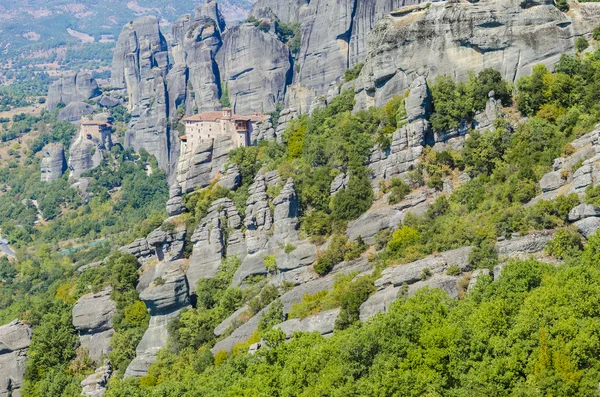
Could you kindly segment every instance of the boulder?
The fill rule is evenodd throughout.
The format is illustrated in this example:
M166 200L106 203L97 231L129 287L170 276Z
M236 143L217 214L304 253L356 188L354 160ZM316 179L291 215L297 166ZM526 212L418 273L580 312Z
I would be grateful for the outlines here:
M112 375L112 367L109 361L105 359L104 365L98 368L94 373L90 375L81 382L82 391L82 395L88 397L103 397L107 389L109 381Z
M81 121L82 117L90 115L93 113L93 108L89 104L82 102L72 102L64 108L59 111L57 118L60 121L65 121L77 124Z
M431 275L444 273L447 269L453 266L458 266L460 270L464 272L469 270L469 255L473 247L464 247L452 251L448 251L419 260L408 264L395 266L384 270L381 275L381 278L375 281L375 286L379 288L385 287L390 285L397 286L404 284L413 284L422 280L428 272Z
M221 186L226 189L235 190L240 185L241 181L241 174L239 169L236 164L229 164L226 168L223 165L221 175L218 180L217 184Z
M317 260L317 247L312 244L301 244L288 254L284 251L279 251L276 255L276 261L278 269L282 271L287 271L306 266L312 265Z
M155 275L153 282L145 289L140 294L140 298L146 305L151 315L160 315L174 311L189 305L189 290L187 280L182 269L183 261L176 261L174 262L161 264Z
M504 240L497 243L496 247L498 251L498 255L502 258L510 258L519 257L523 255L527 256L536 253L543 251L552 238L553 237L551 232L539 232L524 236L505 240Z
M581 234L587 239L591 237L596 234L596 233L600 228L600 217L591 217L575 222L574 224L578 229Z
M40 163L41 175L41 182L51 182L57 180L63 175L67 168L67 165L64 152L64 148L63 144L53 143L45 146L42 151L42 159Z
M340 308L326 311L301 319L292 319L275 326L281 330L286 334L286 338L289 339L293 337L294 333L299 332L317 332L322 335L328 335L333 333L335 325L335 322L340 312Z
M95 333L108 330L112 328L112 321L117 309L115 304L111 299L112 288L109 287L97 293L92 293L82 296L75 304L72 311L73 319L73 325L80 333Z
M96 362L100 361L102 357L108 355L112 350L110 344L110 340L114 334L113 325L113 318L117 311L116 304L111 299L112 288L109 287L97 293L92 293L82 296L75 304L72 311L72 320L74 328L79 332L80 345L87 350L90 358Z
M154 250L156 257L159 261L169 262L179 260L183 258L183 253L186 235L186 227L182 224L178 224L176 220L169 218L164 222L162 226L158 228L149 234L146 239L149 248Z
M569 213L568 218L569 222L574 222L590 217L595 217L600 216L600 211L590 204L580 204L572 209Z

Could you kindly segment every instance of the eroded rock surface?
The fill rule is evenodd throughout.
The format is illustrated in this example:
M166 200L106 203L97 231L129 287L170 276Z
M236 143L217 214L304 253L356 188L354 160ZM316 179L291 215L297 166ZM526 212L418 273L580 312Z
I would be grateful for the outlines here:
M50 85L48 92L47 106L50 111L55 110L59 104L68 105L73 102L82 102L97 97L101 94L97 83L90 73L80 72L79 73L61 77Z
M112 288L107 288L97 293L93 293L82 296L73 307L72 316L73 325L78 332L81 346L88 351L88 354L91 359L98 362L111 352L110 340L114 334L113 325L113 318L117 310L116 304L109 298L112 292Z
M20 390L25 376L26 354L31 342L32 332L31 327L16 320L8 324L0 327L0 396L6 397L13 396L20 397Z
M42 151L42 159L40 163L41 175L41 181L46 182L51 182L57 180L63 175L67 168L64 150L64 146L62 144L54 143L45 146Z

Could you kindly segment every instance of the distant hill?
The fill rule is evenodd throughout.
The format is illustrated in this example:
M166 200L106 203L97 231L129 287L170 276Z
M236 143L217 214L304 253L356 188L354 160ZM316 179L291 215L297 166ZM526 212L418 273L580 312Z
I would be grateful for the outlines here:
M137 17L145 15L156 15L165 26L174 21L183 14L193 12L194 8L205 0L55 0L0 0L0 47L3 59L14 58L23 54L35 56L37 52L71 43L110 42L116 39L123 25ZM255 0L219 0L220 7L228 23L245 19Z

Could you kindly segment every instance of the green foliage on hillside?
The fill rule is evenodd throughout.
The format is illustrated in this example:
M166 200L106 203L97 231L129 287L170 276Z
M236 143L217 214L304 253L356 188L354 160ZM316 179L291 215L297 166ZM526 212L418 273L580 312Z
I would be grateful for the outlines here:
M326 339L317 334L299 334L289 343L279 343L252 356L244 355L229 358L217 366L198 366L201 353L191 357L175 371L161 374L164 378L150 387L138 387L135 380L113 382L109 397L136 397L196 395L209 396L238 395L279 396L350 395L400 395L404 396L445 395L451 396L482 395L512 396L517 395L565 395L594 396L597 392L597 378L600 367L596 352L600 347L594 332L600 325L596 297L600 293L600 270L595 262L600 242L596 236L576 264L557 267L533 261L513 262L504 268L502 278L496 282L484 277L466 299L456 301L449 299L440 290L423 290L406 302L401 300L393 304L388 314L377 316L367 324L351 327Z

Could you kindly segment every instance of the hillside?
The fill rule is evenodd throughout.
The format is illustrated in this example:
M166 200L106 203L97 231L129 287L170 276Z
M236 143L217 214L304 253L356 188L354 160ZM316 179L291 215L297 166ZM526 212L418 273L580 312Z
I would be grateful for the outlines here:
M109 73L83 68L58 76L14 70L0 90L0 373L0 397L333 396L597 396L600 382L599 340L600 246L600 3L500 0L422 2L418 0L341 0L286 1L258 0L243 23L227 23L218 2L208 1L166 28L157 16L145 15L124 24L114 44Z

